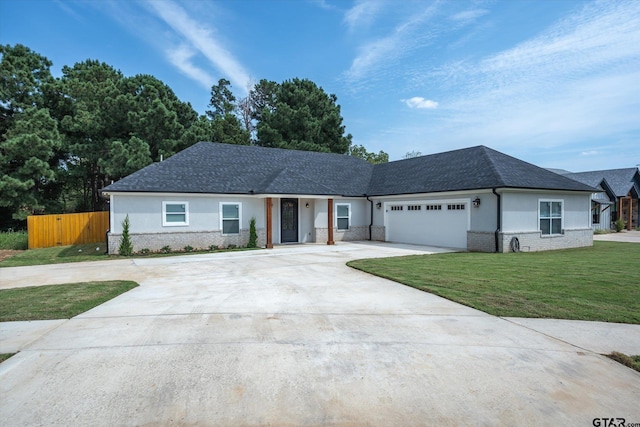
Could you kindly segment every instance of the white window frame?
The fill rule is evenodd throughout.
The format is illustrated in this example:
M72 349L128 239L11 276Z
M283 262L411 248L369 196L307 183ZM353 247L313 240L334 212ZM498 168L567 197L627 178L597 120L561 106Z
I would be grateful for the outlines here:
M189 202L183 201L162 201L162 225L167 227L174 226L189 226ZM181 222L177 222L167 221L167 205L185 205L185 221ZM169 212L170 214L173 212Z
M242 202L219 202L219 228L222 236L227 236L240 235L242 228ZM230 205L234 206L237 205L238 207L238 233L224 233L223 221L226 219L223 216L223 206ZM227 220L232 220L228 218Z
M561 236L564 232L564 208L565 204L563 199L538 199L538 230L541 234L541 236ZM560 203L561 207L560 222L561 226L560 229L560 233L553 233L553 216L542 218L541 215L540 204L544 202L555 203ZM540 224L541 219L550 219L549 230L549 234L543 234L541 229ZM550 215L552 214L553 210L552 206L550 206Z
M352 212L351 207L351 203L336 203L335 206L335 221L336 229L339 231L348 231L351 227L351 214ZM343 216L338 217L338 207L340 206L347 206L348 210L348 215L347 217ZM347 218L348 222L348 226L345 230L345 228L339 228L339 223L338 219L345 219L343 218Z

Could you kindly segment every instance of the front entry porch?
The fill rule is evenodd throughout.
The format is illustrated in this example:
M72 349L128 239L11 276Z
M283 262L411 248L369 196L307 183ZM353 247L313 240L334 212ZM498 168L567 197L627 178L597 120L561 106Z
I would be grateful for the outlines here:
M333 198L324 199L304 197L292 198L265 197L266 248L273 248L273 244L306 243L325 243L329 245L334 245L334 215L329 213L333 213L334 207Z

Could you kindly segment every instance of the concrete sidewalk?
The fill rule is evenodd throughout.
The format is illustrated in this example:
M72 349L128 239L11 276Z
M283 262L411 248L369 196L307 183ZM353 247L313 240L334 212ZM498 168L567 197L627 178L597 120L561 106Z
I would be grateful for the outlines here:
M640 231L634 230L629 231L625 230L618 233L617 232L613 232L605 234L594 234L593 239L596 241L608 241L621 242L640 243Z
M285 247L277 250L136 260L122 266L139 280L141 286L57 326L23 346L22 351L0 365L0 413L6 425L361 425L592 425L593 418L613 416L640 423L640 374L603 357L586 346L569 344L571 337L556 338L535 325L525 325L526 319L501 319L424 292L345 267L349 259L435 252L436 248L353 243L334 246ZM123 275L108 263L89 268L67 265L65 270L40 268L14 276L18 286L59 271L68 279ZM637 328L630 328L625 334L637 334Z

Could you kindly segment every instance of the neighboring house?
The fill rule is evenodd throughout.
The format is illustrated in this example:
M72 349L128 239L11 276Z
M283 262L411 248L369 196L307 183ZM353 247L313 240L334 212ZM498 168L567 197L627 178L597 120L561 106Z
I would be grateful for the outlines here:
M373 240L457 248L473 251L506 252L518 242L521 249L534 251L592 245L593 232L590 226L590 198L594 188L482 146L374 165L358 158L346 155L200 142L159 163L152 164L104 188L102 194L110 199L111 227L108 237L109 252L116 254L122 231L122 222L128 214L130 221L130 236L136 251L144 248L158 250L166 245L178 250L188 245L197 248L247 244L250 218L256 218L259 245L269 248L274 244L324 242L332 244L337 240Z
M592 194L592 221L594 229L609 229L614 228L613 223L621 217L625 222L628 230L639 227L640 219L639 213L640 179L640 173L636 167L619 169L592 171L577 173L561 173L565 176L590 186L599 188L602 192Z

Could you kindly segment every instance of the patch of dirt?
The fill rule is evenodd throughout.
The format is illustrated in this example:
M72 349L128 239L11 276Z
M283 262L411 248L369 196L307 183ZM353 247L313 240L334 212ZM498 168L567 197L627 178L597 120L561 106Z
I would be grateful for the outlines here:
M0 262L17 254L23 252L22 250L0 250Z

